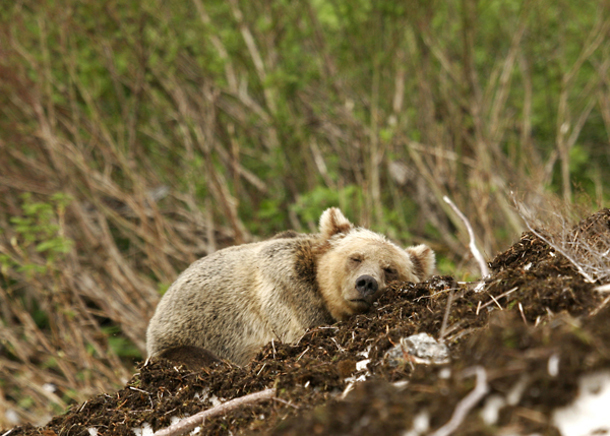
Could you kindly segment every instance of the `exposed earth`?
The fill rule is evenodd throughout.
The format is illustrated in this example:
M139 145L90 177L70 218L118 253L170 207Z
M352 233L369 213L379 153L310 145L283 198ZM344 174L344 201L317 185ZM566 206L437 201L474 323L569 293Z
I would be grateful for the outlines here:
M528 231L507 251L496 256L490 264L492 274L482 283L458 283L452 276L434 277L423 284L398 283L385 293L370 312L336 324L312 329L295 345L275 343L267 345L251 363L242 369L219 361L203 367L176 365L163 359L142 365L123 390L99 395L53 419L43 428L28 426L0 430L0 435L123 435L147 434L171 425L173 417L187 417L222 402L273 387L278 390L274 399L238 408L227 414L206 420L197 434L350 435L393 435L446 434L570 434L565 428L560 432L563 418L570 413L565 410L585 388L592 395L609 394L597 380L610 372L610 294L596 290L602 283L588 283L567 258ZM581 223L573 232L587 244L610 244L610 210L604 209ZM418 355L403 338L423 332L445 345L431 348L449 351L449 358L426 363L425 352ZM610 429L593 427L590 434L606 434Z

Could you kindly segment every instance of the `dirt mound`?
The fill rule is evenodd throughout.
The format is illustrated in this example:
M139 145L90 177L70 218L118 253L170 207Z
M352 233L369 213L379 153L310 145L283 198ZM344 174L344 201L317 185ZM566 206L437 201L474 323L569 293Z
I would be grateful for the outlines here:
M576 398L582 375L610 371L610 309L605 307L604 295L594 289L598 284L588 283L569 260L532 233L524 233L520 240L490 263L492 274L482 283L458 283L451 277L435 277L423 284L397 283L378 301L372 311L333 325L315 328L305 334L296 345L269 343L247 367L239 368L219 361L206 368L190 370L160 359L141 366L125 388L118 392L100 395L57 416L43 428L15 427L9 435L92 435L133 435L149 427L155 430L169 426L177 417L188 416L234 398L275 386L278 395L272 400L239 408L227 414L206 421L199 434L354 434L424 434L453 423L461 434L495 434L499 432L557 434L561 423L556 412ZM451 357L432 364L421 363L427 358L407 346L409 336L425 333L447 346ZM610 230L610 212L605 209L582 223L574 232L593 241L608 241L598 235ZM470 397L470 404L461 420L455 416Z

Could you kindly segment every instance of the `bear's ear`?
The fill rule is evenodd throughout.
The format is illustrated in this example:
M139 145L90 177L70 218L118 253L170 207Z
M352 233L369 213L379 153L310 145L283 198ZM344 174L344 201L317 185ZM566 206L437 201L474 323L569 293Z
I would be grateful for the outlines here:
M354 227L338 208L333 207L325 210L321 216L320 221L320 232L323 239L328 239L337 234L342 233L346 233Z
M432 249L425 245L417 245L405 249L409 256L414 266L414 274L422 281L429 277L433 272L435 265L435 254Z

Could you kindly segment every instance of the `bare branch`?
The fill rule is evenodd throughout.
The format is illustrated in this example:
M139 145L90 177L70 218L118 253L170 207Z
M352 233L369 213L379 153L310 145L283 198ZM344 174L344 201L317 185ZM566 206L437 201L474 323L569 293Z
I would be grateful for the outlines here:
M164 429L155 432L152 436L179 436L189 432L209 418L227 413L244 405L271 399L276 395L276 388L271 388L265 390L234 399L196 414Z
M459 209L451 200L449 197L445 196L442 198L445 202L449 204L454 211L461 219L464 223L467 229L470 239L469 248L479 265L481 272L482 278L488 277L489 273L489 269L486 262L481 253L478 249L475 242L475 237L473 229L468 220L465 216Z
M536 236L545 242L554 249L560 253L574 265L579 273L584 277L587 282L594 283L595 281L580 265L576 260L575 260L564 250L557 244L554 243L535 230L526 219L526 224L529 230Z
M447 334L447 326L451 309L452 303L453 305L454 295L454 291L450 290L447 300L446 310L445 310L439 336L439 341L443 341L444 336Z
M597 291L602 293L606 293L610 292L610 284L606 284L604 285L598 286L594 289Z
M457 429L469 412L486 394L489 390L486 379L486 372L484 368L480 366L474 368L476 376L476 386L471 392L458 403L450 420L443 426L430 435L433 436L447 436L451 434Z
M531 221L534 221L523 204L516 200L513 194L513 201L517 209L519 214L525 222L528 229L536 236L565 257L589 283L594 283L596 280L589 274L585 270L582 265L582 262L579 262L564 249L561 242L557 243L554 237L548 238L544 236L532 226ZM561 240L562 236L560 235L558 239Z

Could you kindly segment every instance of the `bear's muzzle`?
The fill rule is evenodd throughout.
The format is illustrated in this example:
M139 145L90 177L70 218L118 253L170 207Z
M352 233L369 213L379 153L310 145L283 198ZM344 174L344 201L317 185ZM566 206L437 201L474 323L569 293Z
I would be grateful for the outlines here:
M369 275L361 275L356 281L356 289L359 293L363 299L367 299L376 293L379 288L377 280L373 277Z

